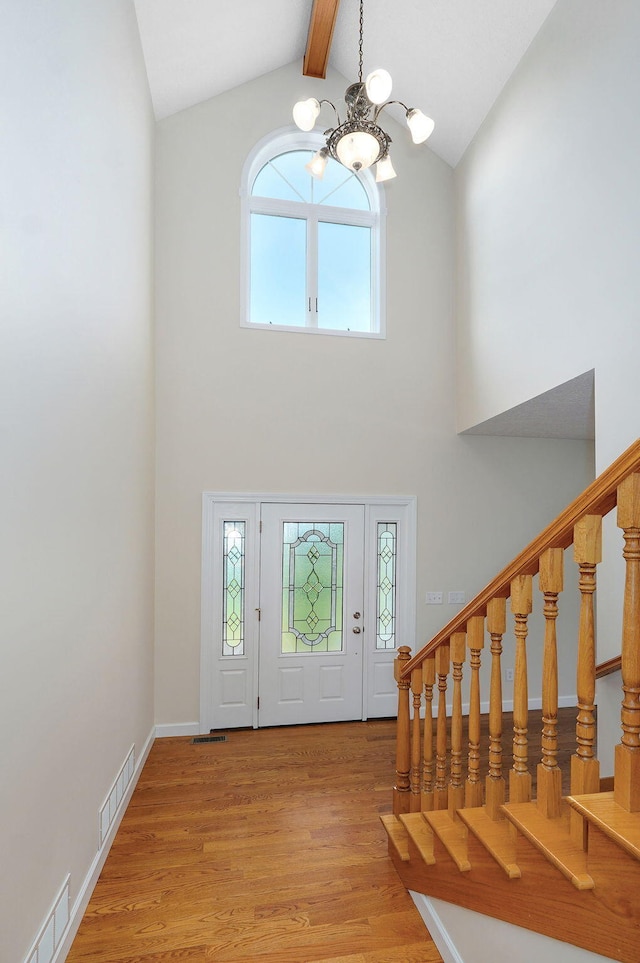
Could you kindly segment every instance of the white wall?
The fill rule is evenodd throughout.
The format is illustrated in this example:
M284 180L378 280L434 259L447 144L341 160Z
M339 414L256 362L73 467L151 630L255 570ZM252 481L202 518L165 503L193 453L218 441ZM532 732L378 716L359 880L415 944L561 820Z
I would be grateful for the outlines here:
M523 928L478 913L419 893L411 892L412 897L445 963L511 963L515 955L519 963L536 963L543 958L556 963L606 963L609 958Z
M596 471L600 472L640 435L640 382L636 371L640 339L640 275L636 266L640 237L640 194L637 175L640 152L640 5L634 0L559 0L456 171L458 243L458 419L461 429L485 420L583 372L595 367ZM603 660L620 653L620 535L612 518L606 521L605 564L599 573L598 612L598 659ZM610 746L618 739L619 675L600 683L600 754L607 772L611 770Z
M596 449L598 471L606 466L639 435L636 359L640 336L640 277L637 270L637 251L640 238L640 193L637 188L637 162L640 155L640 7L635 0L559 0L456 170L459 251L458 304L459 426L463 430L595 367Z
M199 689L201 494L204 490L392 494L418 495L418 643L423 644L454 612L454 606L424 606L424 593L431 589L476 591L585 486L591 475L591 451L586 443L456 436L455 429L453 295L453 171L425 147L416 149L399 126L392 131L397 178L386 187L388 215L387 339L375 341L239 328L240 262L240 172L250 149L268 132L288 125L293 101L313 94L340 101L347 81L333 74L325 83L304 79L297 63L159 122L157 136L157 322L157 445L156 722L166 724L197 721Z
M0 409L1 432L0 509L1 624L0 655L0 785L2 896L0 903L0 960L16 963L24 958L68 872L72 904L98 849L98 810L133 742L139 754L152 727L153 410L151 335L152 120L133 7L127 0L24 0L4 4L0 42L0 106L3 134L0 155Z

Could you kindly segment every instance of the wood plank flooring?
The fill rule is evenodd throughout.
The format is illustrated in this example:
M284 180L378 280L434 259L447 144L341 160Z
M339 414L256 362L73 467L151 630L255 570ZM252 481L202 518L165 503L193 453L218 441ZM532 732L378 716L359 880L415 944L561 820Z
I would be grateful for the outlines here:
M437 963L442 960L387 855L386 838L378 816L391 810L395 759L395 721L376 721L287 728L231 731L225 743L194 744L182 737L155 741L67 960L71 963L204 963L211 961L249 963Z

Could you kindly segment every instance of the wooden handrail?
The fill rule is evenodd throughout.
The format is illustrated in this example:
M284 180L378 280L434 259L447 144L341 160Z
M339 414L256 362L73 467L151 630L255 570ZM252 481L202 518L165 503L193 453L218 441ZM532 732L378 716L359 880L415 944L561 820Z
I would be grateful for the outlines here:
M596 668L596 679L598 679L614 673L621 670L622 662L622 656L618 655L600 664Z
M588 514L604 516L616 506L618 485L634 471L640 471L640 439L638 439L545 529L472 600L417 653L403 666L401 676L405 678L439 647L448 641L453 633L465 630L466 623L473 616L486 615L488 603L494 598L509 598L511 581L519 575L537 575L541 555L548 548L566 548L572 543L574 526L581 517Z

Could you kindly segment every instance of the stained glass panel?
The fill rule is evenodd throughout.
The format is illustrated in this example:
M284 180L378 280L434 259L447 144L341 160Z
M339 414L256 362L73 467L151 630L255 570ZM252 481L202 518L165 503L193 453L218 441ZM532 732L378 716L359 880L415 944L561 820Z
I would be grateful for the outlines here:
M344 541L344 523L285 522L283 527L282 612L282 633L281 650L283 654L309 652L337 652L343 649L343 634L342 630Z
M222 656L236 656L245 654L245 635L244 631L245 621L245 531L246 523L242 521L225 521L223 529L223 587Z
M377 526L377 587L376 610L376 649L393 649L396 645L395 633L396 619L396 573L397 551L397 523L379 522Z

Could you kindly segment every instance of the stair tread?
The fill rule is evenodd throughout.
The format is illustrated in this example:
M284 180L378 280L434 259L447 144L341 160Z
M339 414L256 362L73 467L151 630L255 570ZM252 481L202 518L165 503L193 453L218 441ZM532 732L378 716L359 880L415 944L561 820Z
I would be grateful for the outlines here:
M506 803L502 808L508 818L527 839L547 857L573 884L579 890L594 889L594 882L587 869L587 854L571 840L569 826L569 806L563 803L563 810L560 817L552 819L545 817L538 809L533 801L523 803Z
M428 865L432 865L436 862L433 850L433 833L430 827L425 820L421 812L400 815L400 820L406 829L409 836L417 848L424 862Z
M568 803L592 823L596 825L611 839L637 859L640 859L640 813L633 813L629 812L615 802L613 792L606 792L566 797Z
M488 814L484 806L460 810L458 815L474 834L510 879L521 878L521 872L516 860L516 845L511 824L506 819L494 820Z
M409 861L410 857L409 850L408 834L406 829L397 817L393 814L386 814L379 816L387 833L389 839L402 861Z
M460 820L452 820L447 810L437 810L422 813L423 817L440 840L453 860L460 872L468 872L471 867L468 857L467 848L467 828Z

